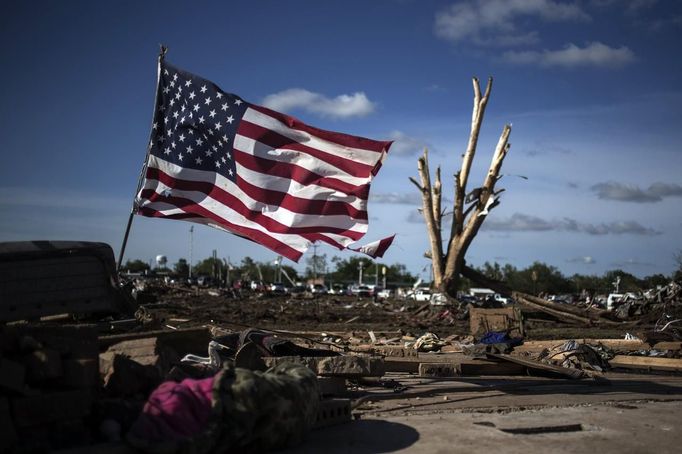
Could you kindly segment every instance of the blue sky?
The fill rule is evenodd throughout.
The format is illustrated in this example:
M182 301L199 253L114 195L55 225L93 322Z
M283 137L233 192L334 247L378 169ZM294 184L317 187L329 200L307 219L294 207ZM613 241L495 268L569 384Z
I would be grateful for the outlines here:
M511 147L499 186L506 188L501 205L492 211L467 256L471 264L493 261L524 267L539 259L568 273L598 274L618 267L640 276L673 271L673 254L682 248L682 127L682 59L678 58L682 35L682 3L662 0L600 0L586 1L520 0L439 1L395 0L319 2L294 0L247 2L12 2L5 5L0 22L0 119L0 240L72 239L108 242L118 253L149 135L159 42L169 46L168 61L250 101L267 104L319 127L396 142L371 189L369 242L394 232L398 234L384 261L404 263L417 274L429 263L421 258L429 243L416 209L420 199L407 177L416 175L416 157L425 145L430 148L432 167L442 164L445 189L450 188L468 137L472 101L471 76L495 79L469 188L481 183L504 123L512 123ZM135 217L126 257L146 259L165 253L171 262L188 255L190 223ZM275 259L266 248L203 226L194 227L194 258L208 257L213 249L235 262L248 255L258 260ZM333 255L339 252L323 245L318 251Z

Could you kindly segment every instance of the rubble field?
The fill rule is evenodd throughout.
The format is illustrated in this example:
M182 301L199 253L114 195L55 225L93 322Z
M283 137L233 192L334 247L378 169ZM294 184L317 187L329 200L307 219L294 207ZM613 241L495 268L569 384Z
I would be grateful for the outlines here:
M188 442L199 452L222 452L212 428L230 448L226 452L254 452L285 448L287 452L486 452L509 444L509 453L551 448L552 452L577 452L576 446L610 452L674 452L681 439L675 424L682 412L682 337L679 332L680 296L634 304L626 319L589 308L571 307L570 312L594 320L587 325L567 318L553 306L547 311L519 304L497 307L482 307L450 301L443 304L339 295L276 295L211 288L187 287L148 282L134 287L129 311L106 315L66 314L11 321L0 325L0 452L63 452L76 453L181 452ZM212 399L234 399L237 408L252 408L251 413L238 416L225 409L220 424L186 440L174 418L200 413L181 399L164 410L157 399L193 392L206 380L224 381L230 391ZM288 411L315 411L315 417L295 430L308 432L303 441L277 425L287 420L275 414L281 394L267 394L274 373L291 370L315 379L316 392L298 395ZM288 396L299 379L276 382ZM236 381L260 383L242 396ZM253 401L256 391L272 402L262 406ZM622 440L632 431L643 434L630 444ZM238 432L231 432L234 421L241 421Z

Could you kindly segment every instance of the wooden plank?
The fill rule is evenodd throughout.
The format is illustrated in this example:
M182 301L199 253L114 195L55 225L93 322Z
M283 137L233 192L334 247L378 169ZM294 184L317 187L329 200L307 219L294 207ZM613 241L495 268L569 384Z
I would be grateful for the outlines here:
M470 324L470 334L477 335L492 331L510 331L511 337L523 337L524 333L522 319L520 311L517 307L511 307L492 309L476 308L472 307L469 312Z
M633 351L650 348L648 344L638 340L610 339L600 339L584 338L582 339L565 339L549 340L525 341L521 346L515 347L514 351L520 352L523 351L540 351L546 348L551 349L564 344L570 340L574 340L580 344L588 344L595 345L600 343L608 348L627 351Z
M572 379L582 378L585 374L582 370L567 368L540 363L536 361L527 360L504 354L489 354L486 356L518 364L532 370L542 373L561 376Z
M613 367L632 369L658 370L665 371L673 371L678 372L682 371L682 359L671 358L651 357L618 355L609 361L609 364Z

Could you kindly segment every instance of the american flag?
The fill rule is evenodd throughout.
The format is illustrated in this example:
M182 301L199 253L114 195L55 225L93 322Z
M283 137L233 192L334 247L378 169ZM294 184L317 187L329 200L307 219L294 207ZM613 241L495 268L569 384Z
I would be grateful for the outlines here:
M342 250L363 237L368 229L367 203L371 180L379 170L391 144L387 141L377 141L311 127L294 118L245 101L236 95L225 92L211 82L172 66L162 58L160 62L157 100L146 168L135 202L135 212L140 215L198 222L247 238L295 261L301 257L312 242L322 241Z

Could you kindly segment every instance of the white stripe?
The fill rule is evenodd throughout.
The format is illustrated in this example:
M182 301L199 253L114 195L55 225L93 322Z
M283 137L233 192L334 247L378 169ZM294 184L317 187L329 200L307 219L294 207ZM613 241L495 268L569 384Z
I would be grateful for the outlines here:
M148 166L152 168L156 168L175 178L188 179L186 173L201 174L192 176L200 177L191 181L211 181L206 174L210 173L210 178L215 179L213 184L236 197L250 210L259 211L265 216L287 227L334 227L365 234L368 228L367 220L360 220L351 218L347 215L309 215L296 213L282 207L263 203L253 199L245 193L230 180L216 173L183 168L151 155ZM203 200L209 199L217 205L210 210L223 217L222 212L233 209L211 198L202 192L196 191L185 191L172 188L156 180L145 179L143 189L151 189L160 194L170 191L172 196L185 198L193 201L203 206Z
M251 170L237 163L236 166L238 176L253 185L263 189L288 193L296 197L311 200L325 200L345 203L357 209L362 211L366 210L367 204L366 200L353 196L348 195L340 191L315 185L303 185L293 180L287 178L265 174Z
M302 253L306 251L311 243L310 241L296 234L288 234L274 233L269 231L258 223L253 222L209 197L207 197L197 204L202 207L215 213L227 221L235 225L252 229L257 230L277 240ZM169 216L175 214L184 213L186 212L174 206L164 202L154 202L144 201L140 206L146 208L153 209L164 215ZM213 226L214 221L206 218L206 224ZM226 229L226 226L221 229Z
M242 121L247 121L273 131L307 146L344 158L372 166L376 165L386 152L376 152L371 150L349 147L325 140L315 136L305 131L290 128L279 120L258 111L248 108L243 116Z
M324 177L330 177L355 186L362 186L370 183L372 177L370 172L367 177L355 177L327 162L310 155L304 152L282 148L275 148L242 135L238 134L235 136L233 148L258 158L279 162L291 164L301 167Z

